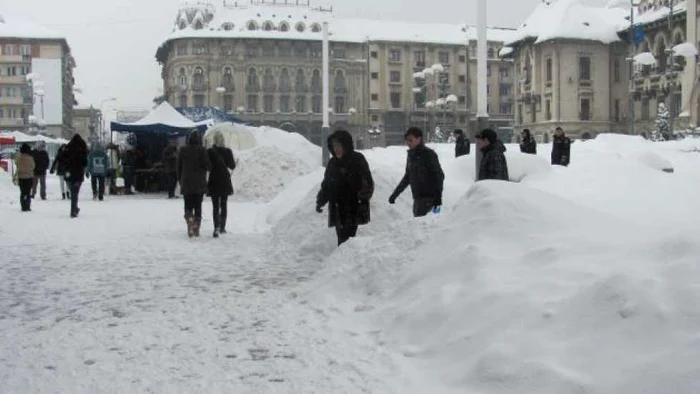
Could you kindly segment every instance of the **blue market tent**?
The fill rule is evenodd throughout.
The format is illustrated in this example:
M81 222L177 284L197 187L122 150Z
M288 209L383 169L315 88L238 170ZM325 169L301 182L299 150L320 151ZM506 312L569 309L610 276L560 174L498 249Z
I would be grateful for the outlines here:
M216 123L231 123L246 124L246 122L241 119L226 112L220 109L212 107L179 107L175 109L183 115L194 122L198 122L212 120Z
M176 110L167 102L163 102L146 116L142 119L132 123L110 122L112 132L129 133L139 134L142 133L151 133L173 137L174 136L183 136L193 129L197 129L202 132L205 132L210 122L209 120L205 120L198 122L194 122L189 119Z

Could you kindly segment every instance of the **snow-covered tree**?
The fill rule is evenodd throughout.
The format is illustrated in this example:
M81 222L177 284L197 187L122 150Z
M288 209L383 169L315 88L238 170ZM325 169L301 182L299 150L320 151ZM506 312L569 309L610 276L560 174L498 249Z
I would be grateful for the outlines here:
M664 102L660 102L658 106L658 110L656 122L656 129L652 133L652 141L665 141L670 132L669 116L669 112Z

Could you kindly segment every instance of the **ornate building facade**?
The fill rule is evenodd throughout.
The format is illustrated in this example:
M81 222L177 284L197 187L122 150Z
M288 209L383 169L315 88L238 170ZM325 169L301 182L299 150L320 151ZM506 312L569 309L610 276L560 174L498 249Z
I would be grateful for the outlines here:
M309 3L274 1L253 1L245 5L224 3L219 7L209 4L185 6L178 11L173 32L157 51L156 58L161 65L165 99L177 107L215 106L255 124L267 124L304 135L319 144L322 119L322 21L328 21L330 34L330 110L332 127L350 130L361 147L402 143L405 130L410 125L422 126L428 130L460 128L470 130L476 119L471 109L476 93L476 29L469 26L344 19L334 18L331 10L312 8ZM495 127L512 127L514 71L512 61L499 59L497 53L513 30L492 28L489 32L490 59L489 106ZM426 69L439 70L425 77L415 78Z
M516 106L515 125L518 130L528 128L543 141L548 141L557 126L561 126L573 137L585 139L592 138L601 133L628 133L632 131L631 120L634 119L634 133L649 136L656 127L657 110L661 102L669 108L675 129L695 127L699 119L697 57L682 55L671 50L678 44L688 43L695 47L700 44L697 30L698 0L678 1L643 0L634 8L634 28L630 9L586 6L575 0L560 0L556 2L541 3L517 31L514 40L508 43L510 49L503 55L514 60L517 84L515 91ZM641 63L635 60L642 53L654 55L656 65ZM546 19L560 21L548 25L539 22ZM690 14L693 22L687 22Z

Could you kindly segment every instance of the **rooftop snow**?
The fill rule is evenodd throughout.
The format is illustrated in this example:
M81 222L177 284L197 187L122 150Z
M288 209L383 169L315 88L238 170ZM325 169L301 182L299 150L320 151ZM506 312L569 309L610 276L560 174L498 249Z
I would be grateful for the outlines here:
M58 33L44 27L31 22L17 19L8 20L1 15L0 16L0 37L7 38L23 38L46 39L66 39Z
M369 41L390 41L464 45L468 36L471 41L477 38L477 29L469 25L468 32L464 32L465 25L455 24L434 24L364 19L346 19L336 18L329 14L307 9L290 7L252 6L245 8L231 9L225 8L215 11L213 20L203 29L196 30L189 26L184 29L175 28L174 32L168 37L167 41L180 38L247 38L305 40L322 40L321 30L313 32L312 26L316 25L320 26L324 20L329 21L330 41L339 42L361 43ZM487 37L491 41L502 42L511 39L514 30L502 28L489 28ZM275 30L262 30L265 22L271 22ZM253 21L256 25L258 30L249 30L247 25ZM288 26L288 31L280 31L279 27L284 21ZM233 29L225 30L223 26L233 24ZM297 25L303 25L303 31L297 31Z
M575 39L601 42L606 44L619 41L618 32L630 23L625 19L627 12L620 8L609 8L589 6L583 4L577 0L560 0L555 2L540 3L533 12L519 28L513 36L512 40L505 43L509 45L526 39L535 39L537 43L555 39Z

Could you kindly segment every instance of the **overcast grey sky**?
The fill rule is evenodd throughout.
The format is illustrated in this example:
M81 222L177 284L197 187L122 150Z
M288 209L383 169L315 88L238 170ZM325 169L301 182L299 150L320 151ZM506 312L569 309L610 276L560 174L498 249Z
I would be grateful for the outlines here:
M3 2L0 12L8 19L17 16L46 26L66 36L77 62L76 85L84 91L84 99L79 105L99 105L100 101L115 96L118 100L114 106L120 108L150 108L152 99L158 95L161 87L160 69L155 60L155 51L171 30L181 0L25 0ZM322 4L332 4L337 16L395 20L407 20L433 22L475 23L476 0L325 0ZM488 0L490 25L517 27L541 0ZM211 0L212 4L220 6L223 0ZM600 2L604 0L583 0L587 2Z

